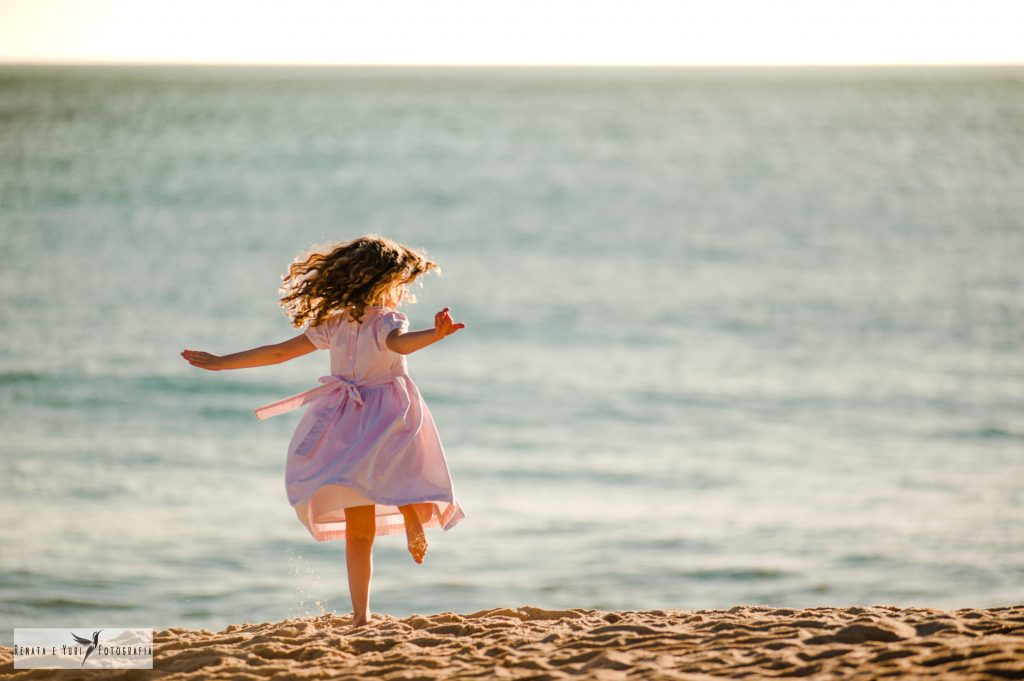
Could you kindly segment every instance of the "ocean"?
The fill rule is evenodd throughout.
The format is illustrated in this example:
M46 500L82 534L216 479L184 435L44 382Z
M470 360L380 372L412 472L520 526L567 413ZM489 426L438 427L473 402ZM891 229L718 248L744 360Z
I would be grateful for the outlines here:
M437 422L465 520L447 532L431 528L425 564L415 565L401 536L377 537L370 610L397 616L524 605L625 610L729 608L733 605L991 607L1024 599L1024 68L390 68L7 66L0 71L0 643L11 645L13 628L107 623L124 627L207 627L350 610L342 542L314 543L288 504L284 487L285 451L300 411L258 422L253 408L313 386L329 369L325 351L270 367L212 373L189 366L178 354L184 347L224 354L297 336L277 302L279 281L294 258L312 246L375 232L424 249L444 270L425 278L406 314L422 329L444 305L467 329L409 357L409 367Z

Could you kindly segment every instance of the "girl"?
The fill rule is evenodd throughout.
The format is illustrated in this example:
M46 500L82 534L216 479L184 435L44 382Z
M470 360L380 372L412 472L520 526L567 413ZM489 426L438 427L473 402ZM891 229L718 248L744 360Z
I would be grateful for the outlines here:
M445 532L465 517L455 497L443 449L429 410L407 372L406 355L434 343L466 327L453 321L446 307L435 315L433 328L409 332L407 317L394 309L403 301L415 302L407 287L423 274L440 268L421 253L382 237L366 236L309 253L305 260L296 259L282 279L281 303L295 328L309 323L303 333L289 340L223 356L186 349L180 354L194 366L212 371L277 364L319 349L330 349L331 374L318 379L322 385L255 410L258 418L264 419L309 403L289 444L286 467L286 493L299 518L316 541L344 539L354 626L368 623L373 537L406 531L408 549L417 563L422 563L427 547L423 528L441 526Z

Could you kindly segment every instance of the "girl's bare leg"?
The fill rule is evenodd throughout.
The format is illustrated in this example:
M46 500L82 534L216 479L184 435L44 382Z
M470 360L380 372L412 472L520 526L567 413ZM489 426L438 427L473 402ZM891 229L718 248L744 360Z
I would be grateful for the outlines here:
M345 508L346 526L345 548L349 587L353 608L353 625L360 626L367 623L371 617L369 606L370 583L372 575L372 548L375 535L375 508L373 504L353 507Z
M432 504L428 503L412 504L398 507L404 516L407 539L407 547L416 562L422 564L428 546L421 522L428 520L432 511Z

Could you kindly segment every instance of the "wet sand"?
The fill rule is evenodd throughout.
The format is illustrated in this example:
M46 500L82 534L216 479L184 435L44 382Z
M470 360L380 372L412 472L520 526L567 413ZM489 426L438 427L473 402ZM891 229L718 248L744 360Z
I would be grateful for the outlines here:
M728 610L658 610L609 612L589 609L547 610L530 606L491 609L470 614L446 613L399 618L378 613L363 627L352 627L350 616L329 615L288 619L278 622L234 624L217 633L202 629L171 628L154 633L154 671L12 670L12 648L0 648L0 678L25 679L165 679L169 680L230 679L447 679L683 679L796 677L854 679L903 678L1024 679L1024 604L993 608L949 611L888 606L791 609L762 606L737 606Z

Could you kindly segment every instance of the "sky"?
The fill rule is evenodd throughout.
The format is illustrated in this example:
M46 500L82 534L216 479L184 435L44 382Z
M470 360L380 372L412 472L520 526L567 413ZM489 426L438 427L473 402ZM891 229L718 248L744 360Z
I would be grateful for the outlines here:
M951 64L1024 64L1024 3L1020 0L705 0L698 2L674 0L361 0L0 0L0 62L258 63L303 64L600 65Z

